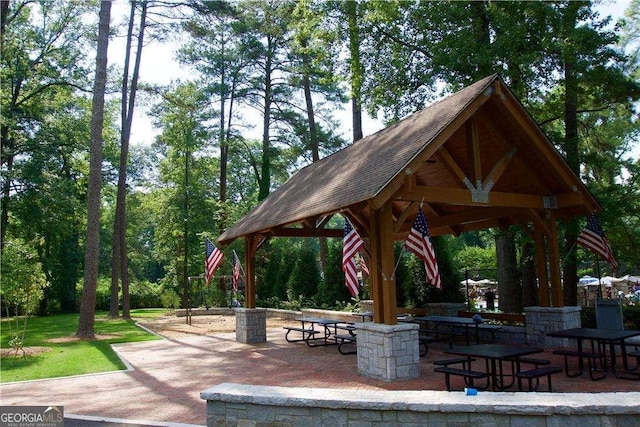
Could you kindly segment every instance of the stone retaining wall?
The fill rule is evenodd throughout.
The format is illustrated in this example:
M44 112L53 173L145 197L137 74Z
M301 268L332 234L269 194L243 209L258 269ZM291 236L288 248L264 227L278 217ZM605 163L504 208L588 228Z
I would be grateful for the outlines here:
M280 427L307 426L328 426L335 427L357 425L374 427L379 426L400 426L406 427L455 425L464 426L525 426L548 427L554 426L573 427L595 426L599 425L640 427L640 393L546 393L480 392L475 396L468 396L463 392L427 391L402 391L302 388L293 388L270 386L257 386L229 383L224 383L201 392L200 397L207 402L207 426L276 426Z

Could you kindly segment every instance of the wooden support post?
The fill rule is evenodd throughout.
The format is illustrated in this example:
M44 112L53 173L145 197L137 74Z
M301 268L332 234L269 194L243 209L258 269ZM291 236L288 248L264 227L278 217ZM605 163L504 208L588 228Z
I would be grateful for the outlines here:
M245 283L244 308L256 308L256 297L255 274L255 256L257 249L257 239L255 235L247 235L245 238Z
M393 325L397 324L397 303L395 273L394 271L395 265L395 260L393 246L394 241L393 234L393 226L392 207L391 202L387 202L380 208L380 237L379 241L381 258L381 265L383 278L382 289L383 313L383 322L389 325Z
M551 215L551 218L548 222L548 226L551 232L552 233L548 236L549 266L550 279L552 295L552 303L554 307L564 307L562 284L561 282L560 259L557 225L555 215Z
M382 289L383 283L381 267L381 252L380 215L380 211L372 209L372 213L370 217L370 247L371 265L369 266L370 272L370 291L373 302L374 323L383 323L383 294Z
M533 234L535 247L536 267L538 282L538 287L539 305L542 307L550 307L549 286L549 277L547 269L547 262L545 236L537 226Z

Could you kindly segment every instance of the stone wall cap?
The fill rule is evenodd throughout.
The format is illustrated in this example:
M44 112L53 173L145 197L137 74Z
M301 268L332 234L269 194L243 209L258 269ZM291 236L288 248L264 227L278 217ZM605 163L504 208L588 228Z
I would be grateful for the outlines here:
M570 313L583 310L578 306L551 307L530 306L532 307L524 307L525 314L527 312L555 312Z
M393 325L384 324L371 322L357 322L355 326L359 329L370 331L385 333L391 333L403 331L415 330L419 330L420 326L416 323L406 322L401 322L397 324Z
M523 393L507 392L480 392L475 396L467 396L463 391L453 392L426 390L419 391L373 390L312 388L250 385L230 383L224 383L204 390L200 394L201 399L210 401L295 407L309 407L337 409L386 410L407 410L421 412L489 412L499 414L529 414L550 415L554 414L609 415L640 415L640 392L590 393L526 393L526 400Z

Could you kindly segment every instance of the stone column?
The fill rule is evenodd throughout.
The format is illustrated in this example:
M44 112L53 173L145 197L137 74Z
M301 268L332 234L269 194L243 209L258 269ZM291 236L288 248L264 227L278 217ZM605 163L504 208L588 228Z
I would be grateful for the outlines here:
M266 342L266 309L262 308L249 309L245 308L235 308L234 310L236 315L236 341L244 343L259 343Z
M556 307L535 307L525 307L526 321L526 334L527 344L536 346L547 347L569 347L568 339L546 337L547 332L581 327L581 319L580 317L581 307L574 306Z
M356 323L357 331L357 357L359 374L366 377L388 381L418 378L420 374L419 353L419 342L418 335L419 325L411 323L402 323L394 325L381 324L370 322Z
M369 312L373 312L373 300L361 300L360 303L360 312L364 312L362 313Z
M441 303L426 303L426 309L427 315L433 315L454 317L458 317L458 311L462 310L466 310L466 303L449 303L443 302Z

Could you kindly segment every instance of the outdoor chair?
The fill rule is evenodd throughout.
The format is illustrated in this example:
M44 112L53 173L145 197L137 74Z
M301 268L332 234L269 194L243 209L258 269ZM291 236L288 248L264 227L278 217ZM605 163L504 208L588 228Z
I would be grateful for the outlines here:
M597 328L600 329L623 330L624 326L621 299L596 299L596 318Z
M625 330L622 310L622 299L596 299L596 320L598 329ZM626 346L635 348L635 352L630 355L633 356L640 353L638 349L640 342L636 336L625 341Z

